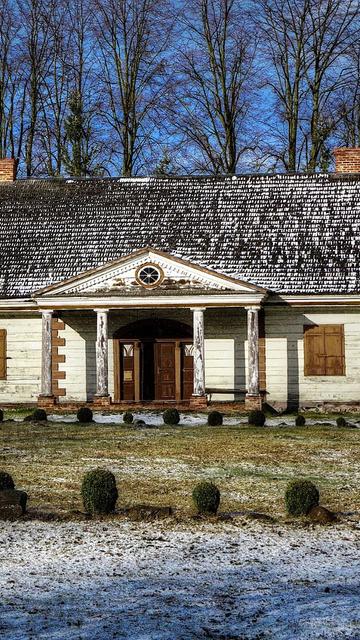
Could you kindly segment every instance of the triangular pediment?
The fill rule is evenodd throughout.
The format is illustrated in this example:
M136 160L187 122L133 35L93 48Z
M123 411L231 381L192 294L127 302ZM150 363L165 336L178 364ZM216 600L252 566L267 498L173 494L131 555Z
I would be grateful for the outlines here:
M77 296L106 295L117 296L156 292L156 296L162 293L183 293L210 292L265 293L265 290L244 282L218 273L152 248L145 248L127 256L81 274L35 293L34 296L61 295Z

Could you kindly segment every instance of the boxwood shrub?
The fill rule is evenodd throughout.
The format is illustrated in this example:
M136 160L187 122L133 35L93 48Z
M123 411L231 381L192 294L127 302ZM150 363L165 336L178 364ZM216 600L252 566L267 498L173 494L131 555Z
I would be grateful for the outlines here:
M6 490L13 490L15 487L15 485L11 475L6 472L2 471L0 471L0 489L1 491Z
M0 421L1 423L4 419L4 413L2 409L0 409Z
M216 485L212 483L208 482L202 482L196 485L192 493L193 501L197 510L198 514L205 515L216 515L220 502L220 492Z
M175 408L168 408L170 409L166 409L163 413L163 420L165 424L170 425L175 425L179 424L180 420L180 415L177 409Z
M264 413L260 410L251 410L248 417L248 422L250 425L257 426L263 426L265 425L266 417Z
M114 511L118 495L115 477L113 473L105 469L97 468L86 473L83 478L81 490L84 507L87 513L94 514L107 514Z
M307 515L311 508L319 504L319 491L315 485L309 480L291 480L287 487L285 494L285 502L287 511L290 515L295 516Z
M342 416L340 416L336 418L336 423L337 427L346 427L347 425L346 419Z
M208 425L211 426L219 426L223 424L223 415L219 412L214 410L214 411L209 412L207 420Z
M130 411L126 411L123 415L123 421L125 424L129 424L133 423L133 415Z
M295 425L298 426L304 426L306 424L306 420L304 416L301 414L300 414L296 416L295 421Z
M93 418L93 413L91 409L87 407L81 407L77 412L77 418L80 423L88 423L92 422Z

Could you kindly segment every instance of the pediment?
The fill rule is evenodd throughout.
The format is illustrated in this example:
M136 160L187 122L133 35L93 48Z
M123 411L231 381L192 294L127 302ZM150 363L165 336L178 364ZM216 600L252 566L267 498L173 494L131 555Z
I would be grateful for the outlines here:
M57 295L82 296L101 295L99 296L147 295L156 291L156 295L181 293L212 292L264 293L264 290L255 286L201 267L189 262L175 257L170 254L150 248L146 248L92 270L80 274L70 279L36 292L35 296Z

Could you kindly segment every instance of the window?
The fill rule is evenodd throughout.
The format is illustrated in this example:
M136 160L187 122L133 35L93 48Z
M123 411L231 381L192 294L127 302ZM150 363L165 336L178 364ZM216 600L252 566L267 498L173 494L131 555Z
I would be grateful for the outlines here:
M147 263L137 269L136 274L136 279L138 283L145 287L150 288L157 286L162 282L164 276L161 268L153 264Z
M4 329L0 329L0 379L6 379L7 370L6 361L6 330Z
M341 376L345 375L344 325L315 325L313 326L304 326L304 376Z

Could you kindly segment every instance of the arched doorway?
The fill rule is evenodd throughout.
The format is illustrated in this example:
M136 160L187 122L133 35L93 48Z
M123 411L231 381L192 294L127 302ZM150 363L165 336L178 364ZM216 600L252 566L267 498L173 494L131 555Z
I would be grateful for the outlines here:
M115 381L114 402L127 401L131 402L144 401L157 401L161 402L186 400L191 397L193 390L193 355L192 328L184 323L172 320L152 318L131 323L115 332L113 337L114 343L114 371Z

